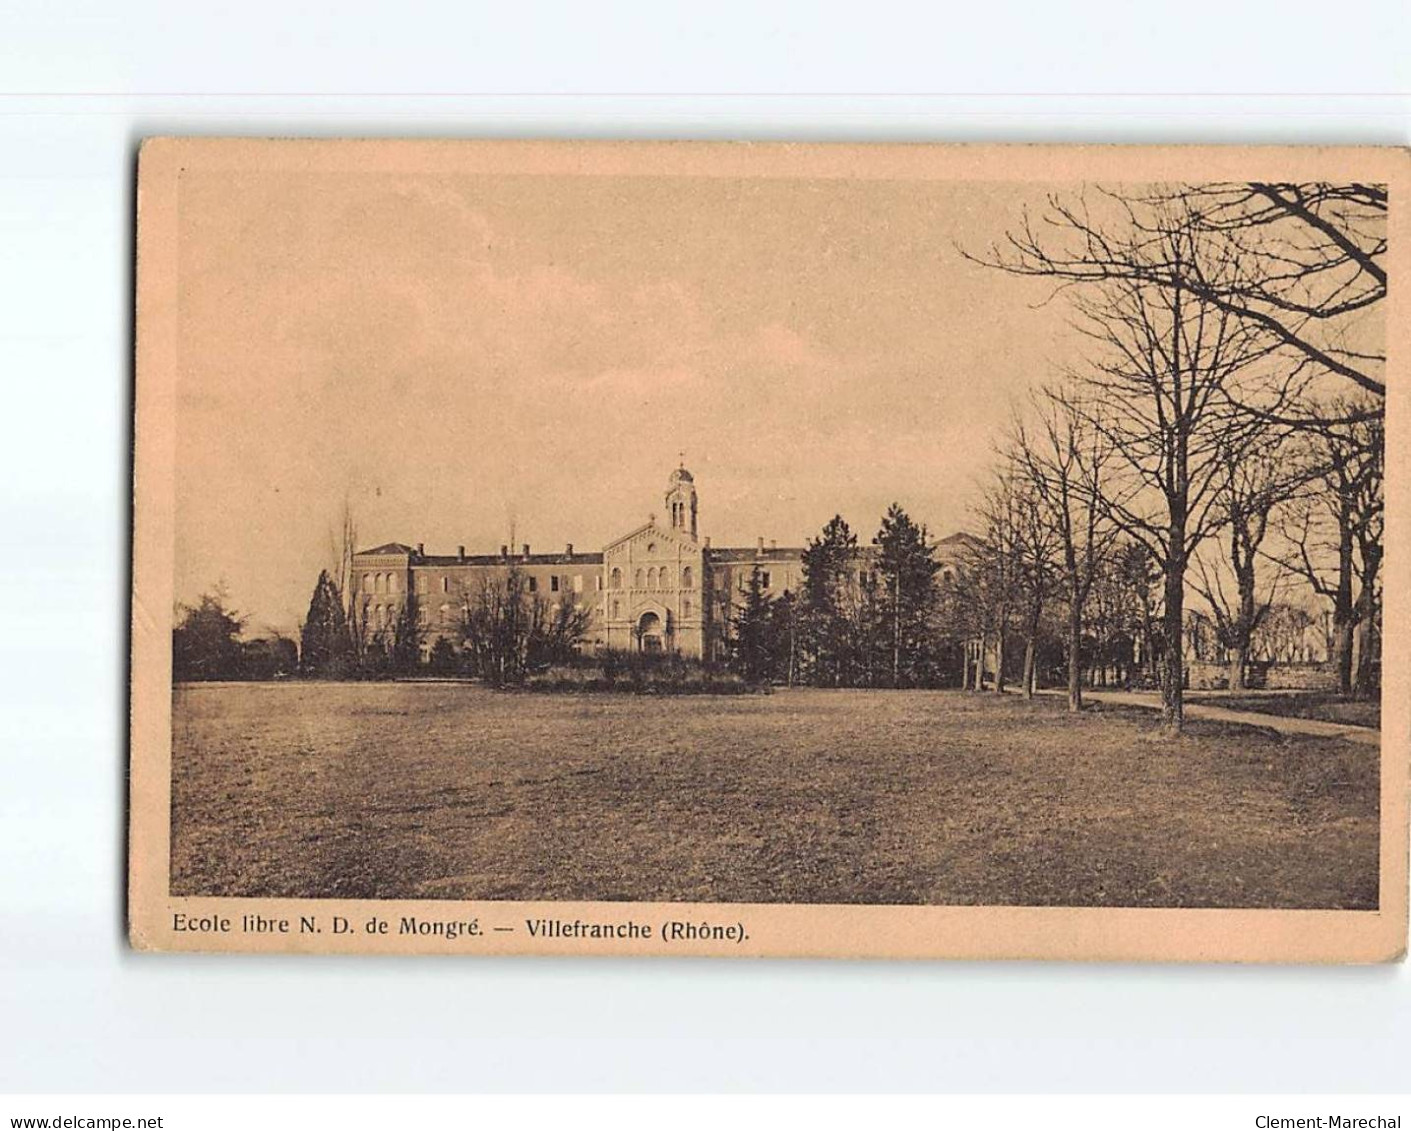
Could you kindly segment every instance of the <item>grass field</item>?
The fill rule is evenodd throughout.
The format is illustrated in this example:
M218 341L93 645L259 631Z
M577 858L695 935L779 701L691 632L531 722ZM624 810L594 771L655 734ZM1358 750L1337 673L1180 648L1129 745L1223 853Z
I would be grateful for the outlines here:
M1108 707L1070 718L1060 702L942 692L783 691L770 696L515 695L455 684L304 684L183 685L174 692L172 892L181 895L1117 906L1373 908L1377 901L1377 752L1375 747L1195 721L1179 740L1156 737L1153 712Z

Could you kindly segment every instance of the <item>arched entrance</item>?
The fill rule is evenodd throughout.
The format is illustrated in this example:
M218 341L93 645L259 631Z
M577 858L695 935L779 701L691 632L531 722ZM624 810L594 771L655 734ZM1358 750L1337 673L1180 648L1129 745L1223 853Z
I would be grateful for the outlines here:
M656 612L648 611L643 614L637 623L637 634L639 650L643 652L654 653L662 653L664 645L662 621Z

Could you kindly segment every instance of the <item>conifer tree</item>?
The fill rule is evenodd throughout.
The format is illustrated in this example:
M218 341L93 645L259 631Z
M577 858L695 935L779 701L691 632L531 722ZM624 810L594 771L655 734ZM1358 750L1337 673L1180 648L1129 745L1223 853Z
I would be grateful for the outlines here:
M857 675L857 620L860 604L860 588L854 581L857 558L857 539L842 516L836 515L825 526L818 538L809 540L802 556L803 580L803 626L808 645L813 681L822 685L843 686L853 684Z
M173 662L173 679L178 680L211 680L236 678L240 673L241 647L240 638L246 619L227 607L225 592L218 586L214 591L203 594L196 606L178 606L179 620L172 632Z
M751 573L746 591L744 604L735 612L733 619L733 660L736 670L748 683L763 683L768 681L773 673L775 654L773 602L765 590L760 569L756 566Z
M879 639L875 642L886 657L891 687L912 686L923 681L928 658L928 618L936 596L934 582L939 566L925 526L916 524L897 502L889 507L873 543L879 548L877 597Z
M409 591L399 609L392 627L388 648L392 668L396 671L407 672L415 670L420 662L420 649L426 632L420 621L419 601L414 591Z
M338 674L349 662L350 641L342 599L337 585L326 570L322 570L319 575L301 633L301 666L306 672L317 675Z

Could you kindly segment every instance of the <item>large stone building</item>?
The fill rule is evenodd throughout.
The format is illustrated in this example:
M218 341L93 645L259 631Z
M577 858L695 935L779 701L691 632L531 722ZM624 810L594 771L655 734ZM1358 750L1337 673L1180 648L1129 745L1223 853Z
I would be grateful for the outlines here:
M779 547L760 538L752 548L715 547L698 533L699 498L691 472L679 466L670 476L664 498L664 520L653 514L646 523L608 543L600 552L578 552L571 543L558 552L531 552L530 545L500 547L499 553L468 555L461 546L455 555L427 554L423 545L388 544L354 555L354 601L369 636L392 628L409 593L415 594L425 657L439 638L461 646L462 608L486 585L500 584L514 568L529 591L542 596L551 608L564 601L585 607L591 615L584 650L611 649L671 652L700 659L719 656L730 608L741 600L754 570L759 569L763 588L771 597L798 590L802 577L802 547ZM952 568L962 535L939 543L943 574ZM858 569L871 569L872 548L859 550Z

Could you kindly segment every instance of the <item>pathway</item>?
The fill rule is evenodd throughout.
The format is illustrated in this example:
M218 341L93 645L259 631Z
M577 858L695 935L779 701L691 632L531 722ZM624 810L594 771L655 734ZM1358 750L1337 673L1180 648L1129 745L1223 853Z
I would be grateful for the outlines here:
M1186 717L1260 727L1283 734L1340 738L1369 745L1381 745L1380 730L1320 720L1281 716L1251 711L1230 709L1212 705L1207 701L1188 699L1183 704ZM1084 689L1084 698L1096 702L1159 709L1162 703L1158 694L1116 691L1095 691Z

